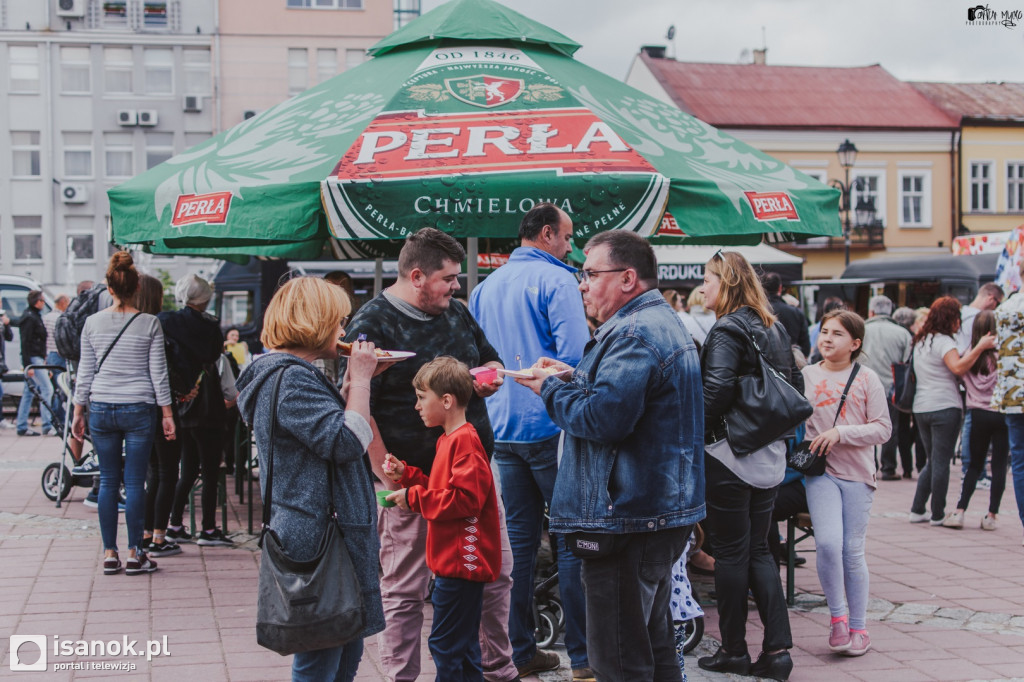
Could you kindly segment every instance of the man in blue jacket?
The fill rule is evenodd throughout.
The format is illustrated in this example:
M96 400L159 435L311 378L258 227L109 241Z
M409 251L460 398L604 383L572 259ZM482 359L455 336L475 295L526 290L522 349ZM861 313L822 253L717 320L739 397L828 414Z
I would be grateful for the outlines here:
M552 357L573 367L579 363L589 335L574 268L562 262L571 249L572 221L567 214L550 203L539 203L521 221L519 233L521 244L505 263L472 292L469 309L499 353L505 367L512 369L529 366L540 357ZM486 400L495 436L494 458L497 463L514 563L509 625L513 659L521 676L559 667L557 654L537 650L533 614L533 573L542 530L544 505L551 503L557 468L557 455L560 430L548 416L542 401L525 387L512 383ZM560 592L565 616L565 641L575 681L593 679L587 660L584 599L580 579L580 561L556 537Z
M615 229L590 239L580 285L587 314L600 324L576 369L552 359L542 359L541 368L572 371L572 376L551 376L542 369L533 369L534 379L516 379L542 396L549 416L567 433L549 517L552 532L569 533L569 548L583 558L582 572L587 608L587 644L590 665L598 679L680 681L682 676L675 652L670 602L672 567L682 554L693 527L705 515L703 457L703 393L697 349L682 322L657 289L657 264L651 245L634 233Z

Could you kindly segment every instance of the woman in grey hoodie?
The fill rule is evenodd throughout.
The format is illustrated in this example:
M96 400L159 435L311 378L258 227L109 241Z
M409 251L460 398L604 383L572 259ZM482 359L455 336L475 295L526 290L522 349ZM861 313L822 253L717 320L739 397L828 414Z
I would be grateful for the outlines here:
M369 424L370 382L378 363L371 343L355 343L340 392L311 362L337 356L337 341L345 334L341 324L352 308L342 289L316 278L304 277L289 281L276 293L266 311L261 341L270 352L251 363L238 379L240 415L253 427L262 472L267 470L271 423L276 418L274 442L274 489L270 522L289 556L298 561L313 559L325 528L330 501L325 466L334 468L334 504L348 549L358 575L366 609L366 623L360 637L341 646L294 654L292 680L354 680L362 653L364 638L385 628L378 574L379 542L376 529L376 504L370 476L363 457L373 436ZM275 377L284 372L276 406L271 397Z

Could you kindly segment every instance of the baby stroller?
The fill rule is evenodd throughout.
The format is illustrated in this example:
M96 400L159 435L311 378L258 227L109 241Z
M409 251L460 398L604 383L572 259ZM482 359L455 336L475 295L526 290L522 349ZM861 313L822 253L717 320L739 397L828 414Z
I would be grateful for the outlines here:
M538 575L535 583L533 604L535 628L536 647L546 649L552 647L557 641L560 634L565 625L565 617L558 590L558 577L557 563L553 565L554 571L546 577Z
M89 437L87 432L80 456L77 456L70 442L73 391L70 378L71 373L58 366L48 365L31 365L26 368L38 371L60 371L56 379L57 387L64 396L67 407L63 424L59 423L50 404L43 400L34 381L26 381L25 385L39 401L40 410L47 410L53 420L54 427L61 433L62 443L62 460L45 466L41 479L41 484L44 495L50 500L56 502L56 507L60 508L62 502L69 494L73 486L91 488L99 471ZM121 491L121 502L125 498L123 485ZM72 466L70 470L67 465L69 458Z

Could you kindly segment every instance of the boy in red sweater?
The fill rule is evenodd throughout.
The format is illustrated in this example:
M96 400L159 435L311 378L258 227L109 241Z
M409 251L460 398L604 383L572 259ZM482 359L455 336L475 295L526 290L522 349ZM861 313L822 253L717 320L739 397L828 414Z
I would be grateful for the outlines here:
M404 486L386 498L401 508L421 513L427 521L426 563L436 577L432 597L434 611L432 628L428 643L437 671L436 681L483 681L479 635L484 583L494 581L500 571L501 557L500 535L496 494L489 462L476 430L466 419L465 411L473 391L473 378L466 365L451 357L442 356L422 366L413 379L417 398L416 409L427 427L443 426L429 478L419 468L407 465L388 453L383 468L388 477Z

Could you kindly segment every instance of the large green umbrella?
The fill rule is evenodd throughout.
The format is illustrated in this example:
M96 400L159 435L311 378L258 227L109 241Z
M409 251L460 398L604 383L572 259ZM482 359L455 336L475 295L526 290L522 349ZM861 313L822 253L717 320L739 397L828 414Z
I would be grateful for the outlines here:
M839 235L838 192L667 104L662 103L571 58L577 43L491 0L452 0L382 40L370 51L374 58L246 121L109 191L114 241L164 253L245 254L313 258L328 237L336 238L347 256L386 255L398 242L382 250L376 240L399 240L423 226L435 226L457 237L515 238L522 215L539 201L551 200L571 215L578 241L605 229L627 229L653 237L664 223L670 239L701 243L753 243L766 234Z

